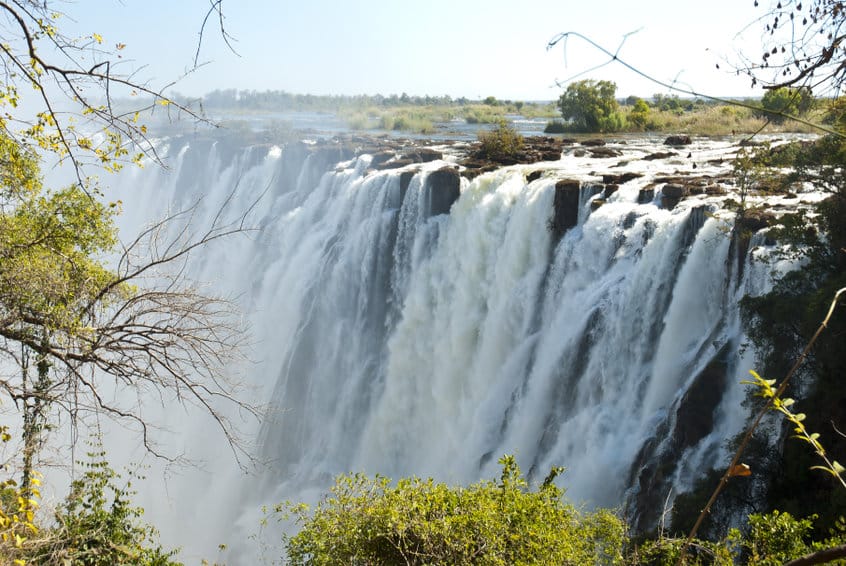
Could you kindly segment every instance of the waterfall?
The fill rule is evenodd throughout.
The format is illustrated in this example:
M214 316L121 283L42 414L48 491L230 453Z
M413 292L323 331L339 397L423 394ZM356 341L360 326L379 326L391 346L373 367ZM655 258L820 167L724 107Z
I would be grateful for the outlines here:
M251 217L260 231L212 246L192 264L192 275L219 292L238 296L251 330L251 362L240 369L242 381L255 400L268 406L261 423L249 431L263 466L254 476L237 471L206 421L182 414L166 417L187 451L208 462L204 481L188 471L168 489L170 504L149 498L150 516L175 543L207 549L257 531L260 504L314 498L341 472L358 471L395 477L414 474L462 484L497 475L497 457L513 453L533 482L544 477L552 465L568 468L560 481L571 499L593 505L626 506L644 525L654 519L643 501L665 501L668 489L691 485L702 462L718 460L724 443L743 423L741 380L750 360L742 358L738 301L744 294L763 292L768 276L756 252L746 256L747 269L739 271L731 243L732 213L721 210L721 196L695 195L668 209L642 189L660 191L660 175L690 167L685 160L627 161L622 165L643 175L610 193L596 188L596 171L607 171L621 160L568 154L559 161L504 167L468 180L453 173L457 158L446 148L444 158L394 169L374 168L371 153L296 144L289 147L251 146L199 137L171 139L163 149L172 169L124 172L117 189L127 212L122 220L126 235L168 211L200 200L195 218L214 214L226 200L234 211L259 199ZM552 232L556 184L564 178L581 185L574 225L559 237ZM733 151L730 142L702 141L692 147L703 163ZM653 142L640 140L625 149L641 156L655 149ZM444 190L444 178L458 186L457 201ZM726 164L699 168L718 177ZM651 472L658 460L667 463L659 479Z

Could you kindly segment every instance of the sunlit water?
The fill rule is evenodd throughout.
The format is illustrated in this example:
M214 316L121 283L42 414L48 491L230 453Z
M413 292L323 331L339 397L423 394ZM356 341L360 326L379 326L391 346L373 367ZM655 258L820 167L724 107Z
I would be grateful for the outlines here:
M639 191L662 173L725 173L734 142L698 140L670 159L645 161L638 158L663 149L655 139L629 139L622 158L575 157L568 149L560 161L504 168L461 184L461 194L448 215L432 215L428 209L429 172L450 164L439 160L420 167L403 195L398 171L371 171L368 154L326 169L310 159L293 171L279 147L251 147L181 138L162 149L172 164L169 172L151 168L123 173L118 188L125 210L122 229L127 236L152 219L200 200L197 229L233 194L228 211L236 214L259 199L250 221L261 230L216 243L194 259L191 274L215 292L237 297L251 332L250 362L234 369L252 401L268 406L260 423L244 421L244 431L262 465L243 473L208 417L171 407L164 412L163 446L205 462L203 469L169 470L163 488L161 465L154 461L140 500L168 544L185 546L184 560L215 559L217 543L229 544L228 564L252 564L259 544L247 537L259 531L261 504L315 498L340 472L357 471L394 477L416 474L464 484L497 474L497 458L512 453L534 481L555 465L568 467L560 482L573 500L618 508L637 494L632 479L641 449L665 424L674 422L678 405L695 377L722 351L729 351L731 373L715 408L715 428L679 455L672 483L682 488L721 453L723 441L739 430L744 418L740 381L752 366L748 351L742 358L738 298L767 290L766 247L754 248L741 275L729 245L733 214L720 209L722 197L690 197L671 210L660 208L660 194L651 202L638 204ZM563 178L582 180L580 223L555 243L549 229L556 181ZM624 185L593 212L597 174L638 171L645 175ZM541 178L526 182L527 172L544 169Z

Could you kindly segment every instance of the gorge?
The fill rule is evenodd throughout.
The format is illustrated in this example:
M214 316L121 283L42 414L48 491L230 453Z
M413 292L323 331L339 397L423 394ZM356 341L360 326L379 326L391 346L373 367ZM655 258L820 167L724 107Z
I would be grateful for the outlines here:
M247 476L236 467L205 419L166 411L164 427L176 431L168 441L206 464L206 471L188 471L170 478L166 493L143 494L141 502L167 539L186 546L186 558L226 542L237 564L238 542L258 529L261 505L286 500L315 500L339 473L353 470L396 478L416 474L463 485L496 474L498 457L513 453L532 481L539 482L553 465L568 468L559 481L572 501L620 508L636 529L653 530L671 499L725 459L725 443L741 429L746 417L742 380L754 366L754 352L746 346L738 303L743 296L767 292L773 274L792 266L768 258L777 244L765 236L772 212L734 226L741 190L732 171L732 158L741 146L739 138L696 138L668 146L664 136L592 140L534 140L525 157L510 165L479 161L472 143L347 136L277 145L244 143L233 134L175 136L161 143L171 169L124 170L115 188L125 207L122 230L129 235L151 220L196 204L192 217L201 225L221 209L252 210L250 219L260 229L210 246L191 260L191 276L238 300L251 331L250 361L237 369L246 394L266 407L261 423L245 425L261 465ZM817 198L812 192L772 197L745 195L746 205L766 202L769 209L794 208Z

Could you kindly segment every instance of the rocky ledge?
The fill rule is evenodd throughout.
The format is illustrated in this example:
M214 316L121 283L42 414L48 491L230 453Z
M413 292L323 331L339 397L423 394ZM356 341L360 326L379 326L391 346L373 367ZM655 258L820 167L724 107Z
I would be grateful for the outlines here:
M642 147L630 149L626 142L597 139L580 140L543 136L525 138L521 151L508 155L497 156L483 155L480 142L423 140L385 136L347 135L311 143L300 143L293 149L310 153L328 170L338 162L363 154L373 155L370 165L372 171L405 168L400 180L403 192L417 170L412 166L439 160L450 161L433 178L437 187L437 195L431 204L433 213L445 212L458 195L461 176L470 179L503 166L519 164L538 165L536 169L526 171L526 181L531 182L543 176L546 171L559 171L555 166L544 167L544 162L557 162L566 157L603 159L606 171L593 171L596 180L588 182L571 179L558 179L556 185L555 214L550 227L557 237L576 224L581 191L588 190L591 196L603 193L591 202L594 209L602 205L623 185L641 177L642 173L632 171L617 173L612 169L624 167L635 160L651 161L666 160L668 173L654 178L639 189L638 203L652 203L671 210L683 199L699 195L717 196L726 194L734 183L730 173L714 174L699 172L691 152L665 151L645 153ZM689 136L676 135L665 138L664 144L674 149L693 143ZM606 161L615 158L621 158L612 164Z

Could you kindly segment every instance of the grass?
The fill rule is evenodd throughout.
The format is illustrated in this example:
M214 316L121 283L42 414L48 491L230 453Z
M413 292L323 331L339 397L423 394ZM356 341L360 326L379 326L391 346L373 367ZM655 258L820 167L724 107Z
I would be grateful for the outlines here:
M371 130L430 134L436 131L436 125L460 118L470 124L497 124L509 115L520 115L526 118L548 118L552 128L546 133L564 133L568 131L567 124L562 121L554 103L499 103L495 105L479 103L463 104L454 103L449 105L411 105L392 107L368 106L353 106L339 109L339 114L352 130L364 131ZM634 133L640 131L662 133L678 133L711 136L738 134L793 132L807 133L816 131L810 126L788 120L781 124L768 124L750 108L727 104L699 104L691 109L661 110L651 108L642 127L633 127L630 121L621 133ZM807 118L811 122L820 122L822 111L813 111ZM622 111L627 116L632 106L623 106Z

